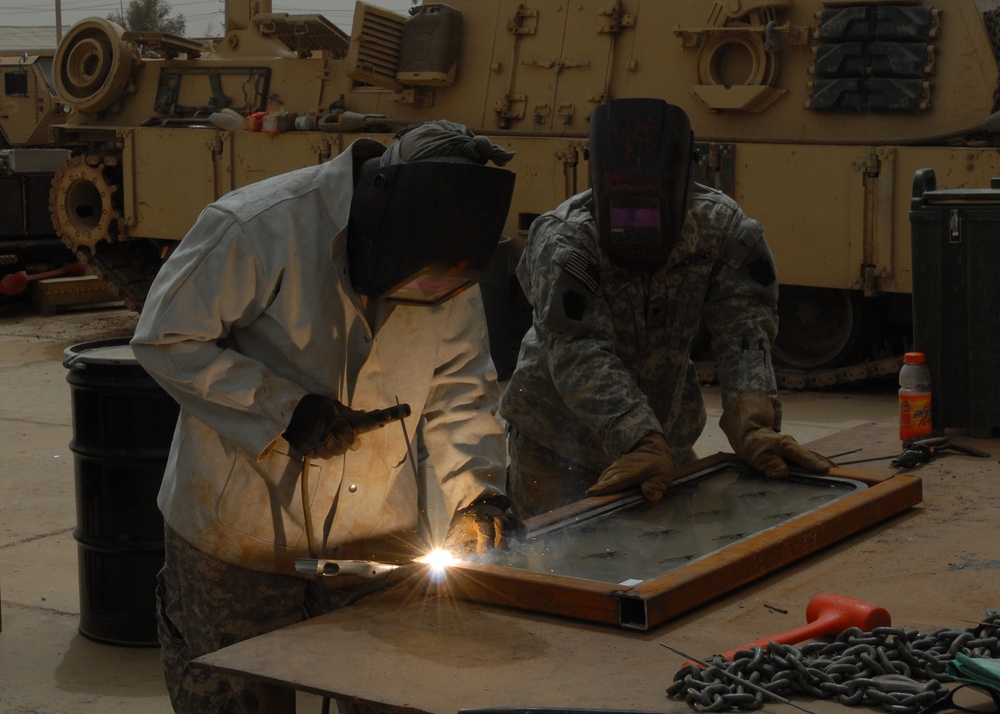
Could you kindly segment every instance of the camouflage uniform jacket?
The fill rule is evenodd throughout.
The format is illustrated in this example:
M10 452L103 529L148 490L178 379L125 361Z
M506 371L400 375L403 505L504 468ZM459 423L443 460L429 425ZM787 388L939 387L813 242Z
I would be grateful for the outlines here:
M777 393L769 349L777 331L777 285L773 260L760 223L747 217L735 202L720 192L696 184L683 231L665 264L650 274L618 268L600 249L590 190L575 196L533 222L516 274L533 309L533 325L523 339L517 365L501 400L500 415L524 434L563 457L592 469L603 470L651 431L663 429L677 464L685 457L705 426L705 407L690 354L702 321L709 331L724 400L735 392Z
M481 496L501 494L505 460L503 433L493 413L499 392L489 350L481 295L477 288L435 307L379 304L371 323L347 273L347 226L353 186L353 157L356 151L382 152L377 142L361 138L334 160L240 188L206 208L155 279L131 344L138 361L180 405L180 414L158 499L166 523L192 545L223 561L257 571L293 574L297 557L383 557L389 544L415 542L418 523L418 486L400 423L361 435L358 448L338 457L309 460L305 511L300 486L302 467L282 435L300 398L308 393L328 395L359 411L388 407L399 401L412 407L405 431L412 439L419 427L449 514ZM315 542L306 543L306 513L314 526Z

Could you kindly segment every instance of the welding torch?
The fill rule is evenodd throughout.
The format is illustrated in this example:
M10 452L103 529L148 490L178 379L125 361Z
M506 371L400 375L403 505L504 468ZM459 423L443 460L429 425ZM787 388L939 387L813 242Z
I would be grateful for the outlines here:
M295 570L300 573L319 576L326 576L349 575L372 580L385 577L400 566L393 564L375 561L353 560L341 560L300 558L295 561Z
M295 563L295 570L303 574L328 577L347 575L372 580L382 579L404 565L371 560L348 560L305 558L298 558ZM461 561L445 549L436 549L425 555L410 559L410 563L428 566L433 572L441 572L447 567Z

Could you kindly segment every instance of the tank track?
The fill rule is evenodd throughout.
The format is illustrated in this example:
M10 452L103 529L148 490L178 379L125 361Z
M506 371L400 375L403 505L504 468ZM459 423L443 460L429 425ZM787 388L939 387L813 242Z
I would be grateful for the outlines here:
M76 256L107 284L112 293L124 301L126 307L136 312L141 312L147 295L161 263L157 247L153 244L143 241L131 241L111 244L101 243L93 253L88 247L76 247Z
M782 368L776 368L775 372L778 389L794 390L820 389L862 383L876 379L895 377L904 363L901 355L815 371L807 371ZM709 384L717 382L717 376L714 364L710 362L700 362L697 366L699 379L702 383Z

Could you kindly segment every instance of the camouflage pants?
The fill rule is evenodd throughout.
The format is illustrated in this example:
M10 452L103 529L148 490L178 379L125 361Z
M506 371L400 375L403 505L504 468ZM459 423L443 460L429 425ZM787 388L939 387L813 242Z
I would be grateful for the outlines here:
M522 520L586 498L585 490L597 482L600 473L564 458L531 439L514 427L509 425L508 438L509 466L508 470L507 493L512 503L512 512Z
M233 644L342 607L374 586L370 585L329 590L319 582L296 577L256 572L222 562L193 547L167 527L165 533L165 564L157 579L157 607L158 635L166 684L174 710L181 713L248 714L258 712L257 686L248 679L218 674L190 663L193 659Z

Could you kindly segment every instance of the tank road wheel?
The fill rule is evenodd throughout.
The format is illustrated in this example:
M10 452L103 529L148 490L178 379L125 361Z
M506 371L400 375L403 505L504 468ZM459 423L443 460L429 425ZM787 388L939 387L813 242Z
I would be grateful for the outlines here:
M138 53L136 46L123 40L124 30L116 24L102 18L88 18L75 24L60 43L54 58L53 71L53 81L61 100L74 109L87 113L96 113L106 110L117 101L128 86Z
M152 281L161 265L161 251L153 241L130 239L120 233L120 220L122 216L122 182L117 155L91 155L72 157L60 167L53 178L49 206L56 232L77 257L89 266L130 309L140 312Z
M859 298L849 290L781 285L778 302L779 330L772 352L777 366L801 370L818 370L839 365L852 354L863 331L864 309Z
M117 237L121 203L120 180L116 157L106 157L89 155L72 157L61 166L53 177L49 206L56 232L75 253L83 246L92 253L99 242L113 242Z

